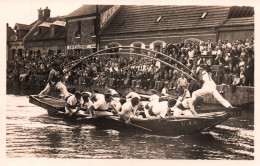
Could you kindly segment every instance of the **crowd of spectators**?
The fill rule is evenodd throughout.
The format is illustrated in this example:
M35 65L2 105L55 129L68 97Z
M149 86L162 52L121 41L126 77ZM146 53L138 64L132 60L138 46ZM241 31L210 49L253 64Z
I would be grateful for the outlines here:
M170 90L179 89L178 80L181 76L180 72L150 58L130 55L121 55L117 56L109 55L104 57L94 57L90 58L83 63L72 70L66 76L66 82L70 84L85 84L86 86L95 85L102 85L116 88L117 87L136 87L144 89L152 89L160 90L164 87L166 87ZM223 84L230 85L235 81L236 85L250 86L254 86L254 47L253 40L248 39L245 41L239 40L233 41L231 44L228 40L223 41L213 42L210 39L206 42L195 40L190 40L176 45L168 44L159 51L177 60L186 66L195 74L197 66L205 65L205 67L217 84ZM68 56L57 56L59 55L43 56L38 54L22 57L15 57L15 59L7 62L7 78L16 81L27 81L35 84L35 86L46 83L50 69L51 63L55 61L63 65L67 64L81 57L80 55ZM158 54L149 55L149 52L143 52L147 55L162 59L172 64L174 64L172 60L166 58Z

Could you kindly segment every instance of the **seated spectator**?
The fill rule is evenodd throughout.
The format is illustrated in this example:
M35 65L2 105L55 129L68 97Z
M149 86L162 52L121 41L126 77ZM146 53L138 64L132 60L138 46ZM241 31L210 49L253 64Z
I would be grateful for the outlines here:
M235 87L240 85L240 77L239 79L238 75L234 74L236 75L233 75L234 79L233 77L233 81L231 85L230 84L231 90L231 92L234 93L236 89L237 88Z

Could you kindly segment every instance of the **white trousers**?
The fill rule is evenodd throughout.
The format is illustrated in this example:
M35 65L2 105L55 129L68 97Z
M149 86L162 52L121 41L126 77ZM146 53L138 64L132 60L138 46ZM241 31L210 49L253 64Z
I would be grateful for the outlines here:
M60 82L57 82L55 86L54 87L58 89L63 93L65 98L69 96L69 94L67 90L66 86L59 81ZM39 95L40 96L47 95L51 89L49 83L48 83L45 88L45 89L40 92ZM52 85L54 85L55 83L56 82L51 82Z
M212 94L216 100L220 103L225 107L228 108L228 107L232 107L230 103L220 95L218 91L213 87L202 87L202 88L197 90L192 93L192 98L194 102L195 100L198 96L203 96L208 94Z

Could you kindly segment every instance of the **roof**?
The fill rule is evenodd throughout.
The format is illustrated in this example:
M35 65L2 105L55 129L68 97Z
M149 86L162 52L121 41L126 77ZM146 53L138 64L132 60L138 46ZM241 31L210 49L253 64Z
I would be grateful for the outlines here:
M46 27L50 27L50 24L52 24L48 22L44 22L39 25L38 26Z
M62 24L60 23L65 22L65 18L63 16L59 16L57 17L52 17L47 19L43 22L39 22L35 24L35 27L31 29L31 30L26 38L24 38L25 41L38 40L55 39L62 39L66 37L66 31L65 26L60 26L61 28L56 32L54 36L51 36L50 33L50 25ZM38 28L36 28L40 26L45 28L48 30L43 31L41 35L38 34Z
M157 31L164 30L185 29L196 28L211 27L215 27L221 25L226 19L229 13L230 7L226 6L168 6L155 6L148 5L144 6L121 6L119 11L110 24L101 34L108 34L127 33L134 32ZM204 13L205 17L201 18Z
M253 25L254 23L254 17L244 17L240 18L231 18L226 22L222 25L224 26L230 26L245 25Z
M72 12L66 16L67 18L78 17L83 16L96 14L96 7L97 5L84 5L82 6L76 10ZM99 13L100 11L101 13L112 7L114 5L98 5Z
M14 27L15 30L22 30L20 29L25 30L29 30L34 26L25 24L16 23Z
M51 24L51 25L64 26L66 25L66 22L64 21L56 21L52 23Z
M16 35L15 31L9 26L7 26L7 41L10 41L11 37Z

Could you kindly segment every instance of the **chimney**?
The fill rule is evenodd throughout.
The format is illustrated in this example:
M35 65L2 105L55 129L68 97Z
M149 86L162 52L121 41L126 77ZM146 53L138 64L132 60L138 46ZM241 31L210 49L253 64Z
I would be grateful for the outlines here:
M38 9L38 21L43 21L43 11L40 7L40 9Z
M44 10L44 14L43 19L45 20L50 17L50 13L51 11L50 8L49 10L47 6Z

